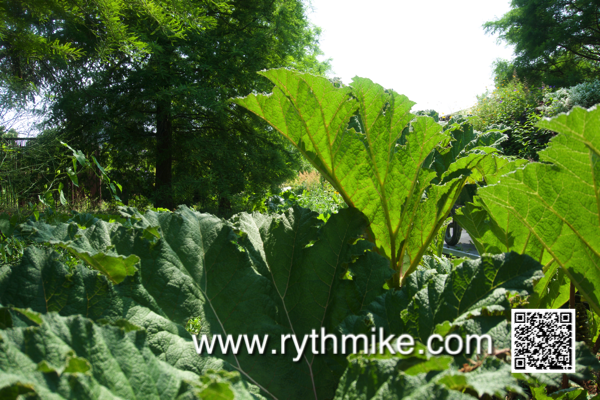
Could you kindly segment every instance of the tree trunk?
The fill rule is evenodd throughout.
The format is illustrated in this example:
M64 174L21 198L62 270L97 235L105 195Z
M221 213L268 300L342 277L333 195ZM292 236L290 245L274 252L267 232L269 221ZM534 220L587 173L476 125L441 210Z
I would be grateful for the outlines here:
M171 79L171 63L174 52L173 46L166 40L159 38L158 42L161 47L161 51L157 51L152 57L151 62L156 70L158 80L156 83L157 90L154 95L156 100L156 161L155 184L155 199L154 206L171 210L175 207L172 192L173 135L172 116L172 103L170 94L167 94L172 84Z
M157 197L155 201L155 207L173 209L174 205L171 191L172 187L172 139L171 100L158 99L156 109L156 135L157 141L155 186Z
M231 215L232 205L230 201L227 197L221 196L219 197L218 212L218 216L224 218L229 218Z

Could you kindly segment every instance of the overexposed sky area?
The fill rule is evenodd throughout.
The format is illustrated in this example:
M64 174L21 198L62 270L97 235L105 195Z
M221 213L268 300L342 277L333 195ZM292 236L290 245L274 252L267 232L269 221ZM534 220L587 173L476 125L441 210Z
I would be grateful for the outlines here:
M497 45L497 35L486 34L482 27L484 22L498 19L511 9L509 0L351 0L311 0L313 10L307 13L312 23L322 28L320 47L324 53L323 58L332 58L332 77L340 77L344 84L350 84L354 76L364 77L406 96L417 103L412 110L434 109L440 113L447 114L473 106L476 102L476 96L493 87L492 64L497 58L512 59L513 48L502 43Z

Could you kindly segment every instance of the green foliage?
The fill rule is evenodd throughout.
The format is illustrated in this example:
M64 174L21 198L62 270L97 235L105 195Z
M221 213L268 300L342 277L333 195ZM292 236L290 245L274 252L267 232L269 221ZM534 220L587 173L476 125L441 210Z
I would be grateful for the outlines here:
M544 105L543 109L546 114L551 116L570 111L573 107L578 106L584 108L590 108L600 102L600 80L596 80L594 81L586 82L567 88L560 89L553 93L547 93L544 97Z
M228 399L253 397L237 373L207 371L206 375L200 377L192 372L176 369L155 355L150 349L146 332L133 324L98 324L80 315L62 317L55 313L41 314L16 308L1 308L5 318L3 327L0 331L0 348L3 355L0 359L0 369L3 373L0 379L0 393L4 399L19 394L44 398L60 399L75 398L98 399L113 397L133 399L177 399L182 397L196 399L217 398Z
M304 189L298 194L292 190L287 190L268 199L268 207L270 212L275 212L279 213L287 211L291 207L296 205L301 207L310 209L318 213L320 218L326 221L330 216L346 206L341 197L338 193L321 188L310 191Z
M448 122L443 126L443 131L448 135L445 141L431 152L424 164L428 168L434 170L437 176L431 181L435 183L444 182L455 177L457 173L471 172L467 180L467 184L483 184L491 178L489 174L497 174L497 171L488 168L496 162L506 159L501 157L502 149L502 144L509 138L498 130L491 130L484 133L475 131L471 122L461 116L450 117ZM459 200L471 197L466 193L469 187L464 187Z
M366 221L354 210L345 210L333 216L318 236L317 229L322 224L316 214L304 209L296 209L283 216L240 215L235 225L245 233L240 240L231 226L214 217L183 210L177 214L148 212L139 223L140 229L123 237L124 228L118 224L109 224L99 221L78 234L75 224L64 224L53 227L37 223L29 230L41 240L59 243L78 252L84 247L96 249L92 256L139 257L142 263L137 268L154 283L159 307L178 323L183 325L189 318L200 316L203 333L257 334L287 332L302 334L321 328L308 321L322 321L323 326L331 333L350 311L358 311L383 291L382 286L391 273L385 260L366 250L371 247L364 241L350 245L364 230ZM281 393L296 393L290 397L302 398L315 390L324 390L336 382L335 371L330 371L325 360L317 359L294 363L281 364L281 358L265 354L261 359L242 353L236 356L221 355L242 370L256 371L252 379L260 382L267 391L286 397ZM173 303L158 286L158 277L165 273L164 278L173 283L178 280L188 287L189 301ZM161 254L179 259L182 270L165 269L164 263L154 260ZM152 226L157 226L163 240L153 245L142 239ZM180 245L191 233L196 239L188 255L180 253ZM354 280L342 280L348 267L355 273ZM181 288L178 284L171 295L179 297ZM314 388L310 378L313 374L319 377ZM191 280L185 272L188 268L195 271ZM290 389L287 376L298 383ZM220 265L218 274L212 272L212 265ZM280 315L273 314L273 305L277 305ZM323 238L309 247L305 246L319 237ZM321 281L335 267L328 281ZM9 293L19 286L11 283ZM242 252L237 249L241 245L246 249ZM323 309L318 304L329 305ZM255 268L262 272L258 276ZM276 343L280 338L272 337ZM280 378L272 382L273 376Z
M600 127L600 108L589 111L575 107L569 114L562 114L551 120L543 120L538 123L539 128L552 130L560 134L551 140L550 147L540 153L540 159L546 163L532 163L503 177L498 184L481 189L475 203L463 209L464 217L458 216L460 223L468 232L482 253L486 251L506 251L511 250L529 254L546 266L552 261L559 266L596 313L600 315L600 300L597 289L600 284L600 273L597 267L600 263L600 219L598 206L600 202L598 162L600 147L598 131Z
M510 309L509 294L527 295L533 290L534 282L542 278L541 265L530 257L510 253L503 255L493 256L485 256L478 260L466 261L455 267L448 263L442 263L433 259L428 261L429 268L419 267L415 273L408 278L405 286L399 291L389 291L374 302L358 317L348 317L343 328L352 333L366 333L371 326L383 327L387 333L395 334L410 333L415 340L425 343L432 334L437 333L445 336L451 332L460 333L464 338L466 334L489 334L493 340L493 346L500 348L508 347L510 343L508 322L510 318Z
M440 325L446 335L451 329L488 332L496 337L506 334L507 316L490 313L509 309L508 292L529 293L542 267L528 257L514 254L486 258L457 266L432 264L434 269L420 268L400 291L387 291L382 286L392 273L386 259L371 251L373 246L363 238L368 222L356 209L343 209L324 223L310 210L295 208L282 215L240 214L229 222L181 207L176 213L148 211L143 215L132 209L122 209L123 222L109 222L80 215L76 222L48 224L34 221L20 227L22 234L43 242L57 243L76 251L87 245L90 254L139 258L135 274L116 284L106 278L105 270L95 271L80 265L66 267L52 250L29 247L19 265L6 267L0 277L0 302L46 314L42 326L50 321L86 323L89 329L80 333L84 337L96 331L118 333L115 344L127 348L130 336L147 338L137 349L148 349L176 373L185 374L192 387L199 381L188 373L202 375L210 369L236 369L244 381L257 385L263 395L279 398L314 398L333 397L343 376L341 387L346 387L356 372L355 361L330 353L315 355L305 353L299 362L292 362L297 353L290 347L285 355L267 353L259 357L242 350L237 355L215 353L223 362L206 355L196 356L190 335L183 327L205 335L226 334L270 335L269 348L280 349L280 335L286 333L307 334L322 327L336 336L351 326L366 329L365 315L373 315L378 326L385 326L389 332L417 332L421 336ZM498 379L497 390L510 390L514 387L505 365L490 375ZM455 368L447 374L467 381L472 386L478 375L468 376ZM426 385L455 385L431 376L419 375ZM93 362L83 346L75 348L74 356ZM463 287L456 301L449 301L457 287ZM443 360L431 359L438 371ZM446 289L435 295L436 288L441 282ZM65 364L45 359L58 368ZM437 310L444 303L451 312ZM102 373L93 368L96 381ZM123 352L122 357L139 357ZM418 375L425 370L414 367ZM57 330L51 325L48 335ZM493 272L495 279L486 279Z
M71 150L72 156L63 158L67 161L66 171L57 170L48 172L54 175L49 182L44 185L42 193L38 195L39 203L29 203L26 208L18 205L25 199L17 197L16 210L12 215L5 213L0 216L0 263L10 264L18 262L23 255L24 248L36 244L20 235L21 231L16 226L26 221L32 222L41 221L52 223L62 222L70 220L76 221L80 219L76 212L72 214L59 212L60 210L72 205L67 201L68 195L64 183L67 178L71 183L71 194L73 194L73 187L79 187L79 177L83 173L91 173L99 179L103 178L114 198L118 201L117 190L122 190L122 186L108 178L106 171L92 155L93 165L81 151L74 150L66 144L60 143ZM65 250L59 250L61 260L68 265L73 265L77 262L75 258ZM114 259L113 265L109 267L112 271L125 269L132 273L131 259L128 265L117 265L123 262ZM9 171L0 182L4 183L4 189L15 191L15 187L11 185L11 175ZM95 263L95 259L87 257L86 262ZM81 254L75 254L75 257L86 257ZM2 205L9 209L10 203ZM116 279L121 279L118 272ZM77 172L80 165L81 170Z
M495 80L496 84L509 81L516 75L530 84L534 86L550 85L552 87L569 87L587 81L596 79L597 75L597 63L592 61L568 54L563 54L553 58L549 63L544 65L543 68L533 69L528 65L524 65L499 59L493 63Z
M479 398L486 395L504 398L508 390L514 393L524 394L516 379L509 374L510 367L497 359L487 358L473 373L463 373L456 365L452 365L452 357L446 356L439 356L429 359L425 356L413 355L409 357L371 356L350 356L350 365L341 380L335 399L361 399L398 398L415 400L424 398L456 400Z
M342 197L349 207L358 209L366 215L370 223L369 239L376 244L379 253L390 259L390 266L397 272L390 285L400 286L403 279L415 270L426 250L440 229L454 204L467 178L460 173L441 185L430 185L437 174L422 167L432 160L428 156L438 146L450 143L450 135L430 117L415 117L409 111L414 103L403 96L387 90L367 79L355 78L351 87L336 87L324 78L280 69L260 72L276 85L271 95L252 95L234 100L269 123L301 152ZM469 167L460 172L469 173Z
M415 111L415 116L428 116L434 119L436 121L434 122L439 122L439 115L436 111L431 109L426 109L428 110L420 110L416 112Z
M486 22L483 26L487 33L500 33L499 38L507 43L515 46L515 60L511 63L504 62L496 71L505 73L508 69L512 74L514 66L519 76L527 79L531 84L540 85L543 81L547 84L562 86L570 86L588 79L594 79L598 73L600 33L597 28L598 12L598 4L596 0L541 0L537 1L513 0L511 4L512 9L498 20Z
M101 166L95 157L91 155L91 160L79 150L75 150L55 137L37 137L25 146L20 146L10 143L3 142L0 163L0 209L16 213L18 218L39 213L43 208L55 211L60 208L75 208L77 203L82 203L86 194L97 204L103 185L111 195L114 204L121 204L118 194L122 192L122 186L109 177L110 170ZM64 155L64 147L70 149L71 155ZM94 197L90 195L90 189L97 192Z
M277 195L270 197L268 201L268 208L269 212L284 212L295 205L313 210L320 214L320 218L326 221L330 216L346 206L340 194L309 165L306 171L299 173L296 179L287 182L283 185L291 185L284 188L283 192Z
M542 107L543 111L548 115L552 115L553 116L563 112L568 112L572 108L570 103L569 94L569 88L561 88L554 92L548 93L544 95L544 104Z
M35 93L37 86L52 78L51 68L64 68L65 62L93 56L105 59L118 52L139 58L151 51L150 45L143 40L144 25L133 22L135 18L153 22L158 30L171 39L184 39L189 32L205 29L215 24L215 19L209 12L219 11L227 14L231 6L225 1L198 2L193 9L184 1L174 1L152 0L141 3L121 0L101 0L91 3L80 0L38 0L23 2L5 0L0 3L0 29L2 61L0 65L0 73L4 81L18 91L24 91L26 95Z
M550 131L537 128L536 124L544 114L539 111L539 106L543 103L545 96L550 96L551 90L548 86L532 87L528 86L515 76L513 79L499 83L491 93L487 92L483 95L478 97L478 102L474 107L472 111L473 118L471 120L475 129L482 131L494 128L502 129L509 139L502 144L503 151L507 155L512 155L530 159L537 160L537 153L545 147L553 135Z
M224 1L207 1L192 8L188 7L188 2L179 0L172 1L152 0L143 2L120 0L100 0L91 2L80 0L40 0L24 1L2 0L0 4L0 68L1 96L3 108L19 113L44 97L53 98L56 92L51 86L57 82L64 71L85 60L107 60L119 53L140 60L152 50L140 35L147 25L135 22L136 18L153 23L157 30L172 38L184 38L189 31L206 28L214 24L214 16L209 15L207 11L220 10L226 13L229 6Z
M290 151L281 138L255 117L225 103L228 98L268 90L269 84L255 72L267 68L290 66L324 74L329 64L317 62L319 30L311 25L305 14L306 6L301 0L231 1L226 10L219 10L219 3L195 0L184 5L213 20L207 30L193 24L185 25L185 37L173 37L156 22L143 14L128 15L127 24L135 28L139 39L148 47L148 54L138 56L123 52L112 53L104 60L92 56L69 62L68 67L59 69L48 86L48 111L46 123L61 132L71 144L89 154L98 152L97 161L112 168L111 178L120 182L125 189L123 201L140 196L147 197L155 206L173 210L177 204L195 205L201 210L227 217L244 210L260 209L260 204L285 181L293 177L300 158L298 152Z
M559 387L562 374L510 374L510 367L497 358L487 357L459 365L450 356L440 355L434 358L427 355L411 354L407 356L387 355L354 355L349 357L350 364L341 380L335 399L373 399L390 398L423 399L455 399L490 398L494 399L527 395L522 387L526 382L536 399L576 399L583 400L588 398L587 391L575 387L554 392L547 397L546 386ZM592 376L584 373L591 362L595 357L579 342L576 351L577 379ZM415 348L423 350L423 345Z
M600 103L600 80L596 80L594 81L581 83L581 84L569 88L569 100L568 104L571 108L577 106L584 108L589 108L599 103Z
M144 212L122 206L119 216L82 214L63 215L49 208L24 220L0 217L1 233L28 244L19 260L0 266L0 396L38 393L40 397L86 397L235 398L315 399L336 398L487 398L524 395L526 385L540 397L563 380L560 374L512 374L505 357L510 346L510 309L526 306L556 307L563 301L565 286L573 282L593 310L592 317L580 306L580 327L587 316L586 342L597 337L598 296L600 253L598 170L600 110L574 109L571 114L540 122L540 127L560 132L540 155L545 164L500 156L505 137L499 130L479 133L463 119L456 118L441 126L429 117L413 117L408 99L360 77L348 88L323 78L284 70L262 72L277 85L271 95L252 95L234 100L264 118L316 167L349 206L326 218L296 205L279 214L240 213L227 220L182 206L174 212L159 208ZM417 341L414 353L406 355L377 354L367 351L349 356L327 351L298 353L289 341L281 355L282 334L301 337L322 329L339 340L347 333L370 335L379 327L388 335L411 334ZM485 185L464 208L461 218L483 257L476 260L448 260L424 255L439 234L450 210L467 184ZM433 357L420 350L431 335L491 335L493 350L477 356L470 351ZM210 338L220 335L269 337L264 355L251 354L243 345L239 352L196 353L193 334ZM581 342L576 348L576 373L568 376L574 380L589 379L600 363ZM81 165L83 153L73 151L71 164ZM231 107L245 122L254 117ZM568 399L586 393L556 394Z

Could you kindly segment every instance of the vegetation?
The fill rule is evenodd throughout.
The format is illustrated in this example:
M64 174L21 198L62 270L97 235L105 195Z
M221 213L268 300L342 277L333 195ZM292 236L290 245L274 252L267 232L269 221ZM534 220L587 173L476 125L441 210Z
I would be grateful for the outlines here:
M534 160L538 159L537 153L545 147L552 136L553 132L536 127L537 122L543 117L552 115L545 104L548 104L554 90L548 86L531 87L516 76L509 80L498 82L496 87L491 93L487 92L478 97L478 101L471 111L473 127L477 130L483 131L491 129L500 129L508 136L508 140L503 143L503 150L506 155L511 155Z
M586 82L567 88L563 88L551 93L547 93L544 97L544 105L542 109L547 115L555 115L570 111L573 107L578 106L584 108L590 108L595 105L600 103L600 80L595 80L593 81Z
M303 172L299 172L298 176L293 180L283 184L284 188L283 192L270 198L268 202L269 211L276 212L285 212L291 207L295 205L310 209L319 213L321 218L325 221L333 214L338 212L342 208L347 207L339 193L313 168Z
M496 74L503 80L510 77L515 69L519 77L527 80L531 85L540 86L544 84L561 87L572 86L597 77L600 66L600 32L598 28L598 2L594 0L577 0L573 1L557 0L541 0L537 1L513 0L511 4L512 10L496 21L489 21L483 25L487 33L500 33L499 39L515 46L515 58L513 62L499 61L496 65Z
M280 69L260 73L277 85L272 95L252 95L235 101L264 119L293 144L329 182L342 197L347 205L364 213L370 222L368 238L375 243L380 254L388 258L395 275L389 283L391 287L398 287L417 267L425 251L443 224L467 180L468 176L451 176L456 169L450 164L443 177L453 177L440 184L431 185L436 173L426 173L423 167L430 153L441 144L449 144L450 136L431 117L415 117L409 111L413 104L406 97L384 89L367 79L355 79L351 87L333 87L327 79L308 75L303 75ZM475 148L476 154L469 154L470 168L475 168L488 158L484 148Z
M464 216L459 222L469 233L482 253L513 251L531 254L544 265L553 269L561 267L596 313L600 313L600 304L596 288L597 270L591 266L596 265L599 225L592 219L583 222L583 218L594 218L597 212L586 207L588 200L598 203L598 192L593 186L596 179L592 160L597 152L598 145L595 135L599 125L600 108L589 112L581 108L574 108L569 115L562 114L551 121L543 120L538 123L539 128L550 129L561 134L553 139L550 147L540 153L540 159L548 163L532 163L510 175L506 175L500 184L488 186L479 190L477 201L464 209ZM574 207L581 212L567 215L563 212L565 208Z
M14 129L0 128L0 398L275 399L585 399L598 394L600 378L600 207L600 108L588 108L600 101L597 73L597 5L592 1L513 1L513 11L485 27L518 47L515 63L497 62L495 89L482 95L468 116L441 116L434 109L410 113L414 102L365 78L355 78L349 86L325 77L329 64L317 61L319 29L308 23L302 0L214 1L112 0L0 1L0 115L40 101L44 119L39 137L22 143ZM576 308L576 371L568 374L511 373L511 310L525 308ZM315 352L299 352L283 335L305 336L324 331L340 342L343 334L372 336L380 328L385 337L374 337L375 351L366 347L354 354L334 352L332 342ZM481 258L469 260L442 257L443 234L458 203L464 206L453 215L472 238ZM430 354L425 345L434 333L444 339L486 334L492 338L492 350L477 355L474 348ZM228 335L240 344L244 335L269 338L262 356L243 346L237 351L198 351L199 339ZM413 353L377 352L388 335L410 334L416 343Z
M577 351L577 371L566 378L590 386L600 365L590 349L597 340L600 309L594 265L600 264L598 210L587 205L600 201L592 159L600 150L596 129L600 124L600 110L587 111L578 108L551 121L540 122L539 127L559 132L539 156L546 164L507 159L497 151L506 137L498 131L478 133L465 121L451 120L443 127L429 117L410 115L411 101L360 77L350 87L334 86L325 78L280 69L261 72L275 83L273 94L233 99L269 121L296 146L350 205L323 219L314 211L296 206L272 215L240 213L227 220L181 206L174 212L156 209L143 212L123 206L118 215L108 216L75 213L65 217L48 211L21 223L10 217L0 219L3 234L27 244L19 257L0 267L1 354L0 368L9 379L0 380L1 393L34 394L42 396L99 398L105 396L160 398L259 398L372 399L384 396L415 398L496 398L552 395L564 399L588 393L581 387L567 393L553 393L565 383L562 374L510 374L510 309L522 307L561 307L569 298L563 287L571 284L590 307ZM348 356L328 351L299 354L291 346L281 355L281 334L305 335L323 329L334 335L368 333L381 326L387 335L411 334L417 343L416 351L409 355L360 353ZM464 261L425 256L462 188L469 182L487 182L460 217L483 255L479 260ZM269 350L260 357L247 351L196 355L192 337L185 327L196 335L269 335ZM432 355L418 351L432 334L488 334L493 338L494 352L477 357L471 353ZM388 184L397 196L375 198L373 202L389 209L409 210L417 217L400 216L401 236L380 228L393 220L375 212L357 196L357 187L368 193L389 193ZM309 190L322 184L305 178L303 183ZM377 181L374 172L388 170L387 178ZM299 120L301 115L319 115L319 119ZM315 107L320 113L305 113Z
M308 23L302 1L233 1L229 3L197 0L193 2L128 2L106 1L110 17L119 16L119 27L135 36L134 45L112 46L109 51L99 51L101 33L114 28L101 18L95 20L96 6L102 8L103 3L78 8L74 15L68 3L53 4L57 10L39 11L36 3L6 8L8 29L35 33L36 40L53 42L58 31L62 41L81 51L66 62L62 59L43 58L30 73L19 78L24 85L33 84L45 99L45 132L88 154L94 154L100 163L111 168L113 178L124 186L123 201L142 196L149 199L156 206L172 209L178 204L197 205L201 208L226 217L260 203L283 182L292 177L299 162L299 155L285 147L281 139L255 118L226 104L228 98L269 89L255 72L267 68L287 66L317 73L326 73L329 64L317 61L319 30ZM19 50L19 42L5 41L4 47L6 71L11 78L15 60L9 55ZM64 16L47 26L48 12ZM21 13L31 16L18 23L12 21ZM165 18L155 18L148 10L159 13Z

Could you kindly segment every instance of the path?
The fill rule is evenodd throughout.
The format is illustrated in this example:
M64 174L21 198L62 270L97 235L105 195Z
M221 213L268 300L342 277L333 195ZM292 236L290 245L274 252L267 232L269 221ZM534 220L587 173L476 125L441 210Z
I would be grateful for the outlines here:
M454 246L448 246L445 242L443 252L445 254L451 254L457 257L467 257L473 259L480 258L476 248L467 232L463 229L459 242Z

